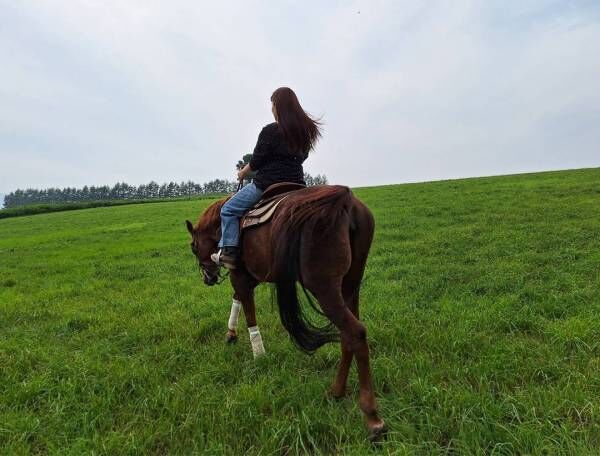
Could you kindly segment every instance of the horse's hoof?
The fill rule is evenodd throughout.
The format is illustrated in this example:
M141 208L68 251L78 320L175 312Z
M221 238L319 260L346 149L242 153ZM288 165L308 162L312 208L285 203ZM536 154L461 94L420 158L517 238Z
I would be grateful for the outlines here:
M236 343L238 339L237 335L227 334L226 339L226 343L228 344L232 344Z
M370 426L369 431L369 439L371 443L376 444L383 442L385 440L388 430L388 429L384 421L382 421L376 425Z
M327 393L328 396L336 400L340 400L344 398L346 395L346 388L342 389L338 388L331 386L333 387L330 387Z

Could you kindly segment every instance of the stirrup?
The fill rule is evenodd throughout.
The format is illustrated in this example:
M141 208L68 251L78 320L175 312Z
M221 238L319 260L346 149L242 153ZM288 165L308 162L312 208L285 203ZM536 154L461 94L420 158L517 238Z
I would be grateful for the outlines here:
M211 260L217 265L220 266L222 266L220 259L221 255L222 249L219 249L217 252L210 255Z
M210 259L216 264L221 267L221 266L231 270L232 269L237 269L237 259L238 258L234 257L232 262L231 263L227 261L222 261L221 257L223 256L223 249L220 249L218 252L211 254Z

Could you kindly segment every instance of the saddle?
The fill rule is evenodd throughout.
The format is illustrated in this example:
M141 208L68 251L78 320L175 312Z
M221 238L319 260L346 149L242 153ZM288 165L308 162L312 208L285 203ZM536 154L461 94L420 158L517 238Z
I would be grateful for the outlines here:
M278 205L294 191L305 188L305 185L301 184L286 182L282 182L270 186L264 191L260 200L241 218L240 225L242 230L252 227L258 226L268 222L276 211Z

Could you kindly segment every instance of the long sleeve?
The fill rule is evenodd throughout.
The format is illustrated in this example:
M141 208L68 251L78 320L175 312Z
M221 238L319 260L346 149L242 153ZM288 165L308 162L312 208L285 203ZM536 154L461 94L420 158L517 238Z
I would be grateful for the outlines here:
M280 128L277 123L271 123L262 129L258 137L258 140L249 164L251 170L255 172L253 183L260 189L264 190L270 185L280 182L288 182L303 183L303 170L302 163L308 154L297 154L291 153Z
M252 158L249 163L252 170L257 171L269 160L269 156L272 151L272 135L269 130L269 126L262 128L260 133L255 147L253 153Z

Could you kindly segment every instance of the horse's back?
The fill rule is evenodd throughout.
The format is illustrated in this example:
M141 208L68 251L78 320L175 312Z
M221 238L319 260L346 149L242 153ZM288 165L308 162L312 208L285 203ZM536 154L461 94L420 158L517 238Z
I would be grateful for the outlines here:
M326 185L303 188L292 192L279 206L271 221L263 225L244 231L242 245L244 262L248 270L258 281L276 282L278 278L277 256L281 249L287 249L290 243L297 243L299 251L294 252L303 271L310 271L310 276L336 276L343 277L352 265L354 245L360 246L356 252L362 255L368 253L373 235L374 219L368 207L352 194L348 187Z

